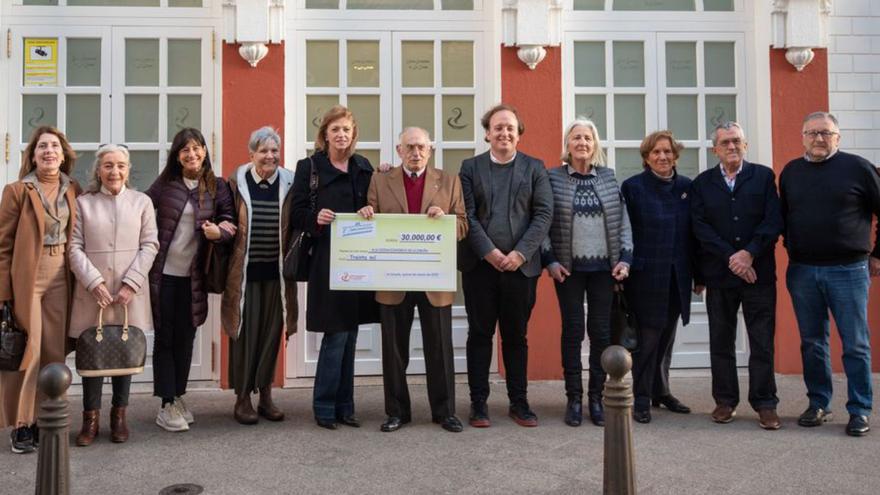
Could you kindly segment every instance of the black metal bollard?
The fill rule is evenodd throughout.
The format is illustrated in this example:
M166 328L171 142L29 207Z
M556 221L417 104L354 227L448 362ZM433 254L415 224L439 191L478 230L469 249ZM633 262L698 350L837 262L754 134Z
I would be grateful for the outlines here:
M602 353L601 362L603 368L609 376L605 384L604 393L605 417L606 421L604 433L604 486L603 493L609 495L632 495L636 493L632 434L632 422L633 392L630 384L623 381L624 376L629 372L632 366L632 359L629 352L622 346L612 345Z
M68 495L70 490L69 481L70 477L69 458L69 434L70 420L68 399L66 393L71 383L72 376L68 367L61 363L51 363L41 370L38 379L39 390L48 397L41 403L37 421L40 432L35 494L40 495Z

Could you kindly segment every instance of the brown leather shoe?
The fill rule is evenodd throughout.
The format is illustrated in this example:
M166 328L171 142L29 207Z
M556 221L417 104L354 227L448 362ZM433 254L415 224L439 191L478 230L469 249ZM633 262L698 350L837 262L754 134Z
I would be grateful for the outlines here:
M110 416L111 437L111 441L115 443L123 443L127 441L129 437L129 430L126 423L126 407L111 407Z
M100 410L90 410L86 411L83 411L83 418L81 430L76 439L76 445L84 447L91 445L98 434L99 428L99 416Z
M775 409L771 409L762 409L758 410L759 419L759 423L760 427L766 430L777 430L781 427L781 423L777 413Z
M252 405L250 394L249 392L245 392L238 396L234 408L234 417L240 424L249 425L256 424L258 421L258 416Z
M259 415L271 421L282 421L284 418L284 414L280 409L275 406L271 396L271 386L259 388L260 396L257 411Z
M726 405L717 405L712 414L712 420L717 423L725 424L731 422L736 414L735 409L730 406Z

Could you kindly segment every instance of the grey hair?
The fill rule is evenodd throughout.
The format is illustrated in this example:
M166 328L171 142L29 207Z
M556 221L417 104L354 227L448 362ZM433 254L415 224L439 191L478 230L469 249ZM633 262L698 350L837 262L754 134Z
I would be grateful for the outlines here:
M431 137L429 131L423 128L416 126L410 126L405 128L398 134L398 142L399 144L404 135L410 132L417 131L422 132L427 139L429 146L433 148L434 143L432 142Z
M839 130L839 123L837 118L832 114L828 112L822 111L817 111L809 114L805 117L802 123L804 125L810 121L820 119L829 119Z
M131 168L131 163L129 150L126 147L115 144L103 144L95 153L95 159L92 167L92 171L86 192L94 193L99 192L102 185L100 178L100 168L101 162L104 156L109 153L116 152L122 153L125 158L129 168L129 173ZM125 183L126 188L130 187L129 182L130 173L126 178Z
M580 126L587 127L591 132L595 145L595 149L591 158L590 166L605 166L606 162L606 155L603 148L598 129L594 122L588 119L582 117L578 117L565 128L563 143L563 150L561 160L566 163L571 164L572 159L568 149L568 140L574 128Z
M252 152L256 152L260 146L271 140L280 148L281 146L281 140L280 136L276 130L270 126L264 126L254 131L250 136L248 143L248 149Z
M712 132L712 141L713 147L718 145L718 131L723 129L724 130L730 130L736 128L740 130L744 138L745 136L744 130L738 122L734 121L727 121L717 125Z

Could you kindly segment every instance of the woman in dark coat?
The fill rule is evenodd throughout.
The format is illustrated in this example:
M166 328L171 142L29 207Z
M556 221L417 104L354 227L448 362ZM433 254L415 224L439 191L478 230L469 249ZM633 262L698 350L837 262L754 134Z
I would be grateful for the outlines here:
M662 405L674 412L689 414L690 410L669 392L668 375L672 349L679 316L686 325L689 321L694 259L693 254L694 245L690 221L690 179L677 174L675 166L683 146L677 142L670 131L657 131L647 136L639 146L645 171L624 181L621 188L627 207L632 228L634 249L632 271L626 285L626 290L639 324L639 347L633 356L634 419L641 423L651 422L650 407ZM694 293L702 293L702 286L695 285Z
M355 212L367 204L367 192L373 170L367 159L354 153L357 140L357 124L352 114L346 107L336 105L325 114L315 139L315 152L312 157L301 160L297 163L293 187L292 228L310 232L313 244L308 285L308 297L306 325L308 331L323 332L315 378L313 407L317 425L334 430L339 422L351 426L359 426L359 421L354 415L353 392L354 357L359 323L378 322L378 311L373 292L357 291L334 291L329 289L330 245L329 230L336 213ZM318 182L316 208L312 210L310 204L310 175L313 162L317 172Z
M208 307L204 273L209 242L228 243L232 241L235 231L232 199L226 182L214 175L204 136L197 129L186 128L176 134L169 151L166 166L146 193L151 199L156 210L159 244L159 250L150 274L150 292L155 332L153 355L154 394L163 401L155 422L166 431L186 431L195 419L182 398L186 391L196 329L206 320Z

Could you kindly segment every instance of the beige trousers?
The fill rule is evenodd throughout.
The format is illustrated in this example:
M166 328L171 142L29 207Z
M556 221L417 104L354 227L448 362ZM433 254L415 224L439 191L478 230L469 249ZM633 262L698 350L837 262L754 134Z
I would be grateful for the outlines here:
M2 397L2 410L0 416L0 427L11 426L24 426L34 424L36 411L38 405L37 382L39 371L48 364L65 361L66 322L69 293L66 274L67 266L63 246L44 247L37 268L31 313L28 318L28 344L36 349L35 357L25 371L0 373L0 397Z

